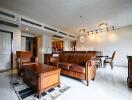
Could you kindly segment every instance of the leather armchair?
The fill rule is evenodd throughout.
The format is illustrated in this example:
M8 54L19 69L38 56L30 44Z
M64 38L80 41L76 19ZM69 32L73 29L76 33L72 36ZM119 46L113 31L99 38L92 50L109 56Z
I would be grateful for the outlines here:
M32 56L32 52L30 51L16 51L16 57L17 55L16 59L17 69L18 75L21 75L23 71L23 65L36 64L38 63L38 57L34 57Z

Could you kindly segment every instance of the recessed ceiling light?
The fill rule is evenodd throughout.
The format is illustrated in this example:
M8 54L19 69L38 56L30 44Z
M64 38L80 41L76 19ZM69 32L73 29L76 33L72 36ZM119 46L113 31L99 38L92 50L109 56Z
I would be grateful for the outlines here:
M28 28L24 29L28 31L30 29Z

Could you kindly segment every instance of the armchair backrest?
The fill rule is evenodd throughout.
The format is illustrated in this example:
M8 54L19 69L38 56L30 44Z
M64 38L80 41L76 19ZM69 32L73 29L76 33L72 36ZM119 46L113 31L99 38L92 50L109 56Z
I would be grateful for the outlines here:
M114 51L112 55L112 62L115 56L116 52L116 51Z
M17 58L21 58L24 62L31 61L32 56L33 56L31 51L16 51L16 56Z

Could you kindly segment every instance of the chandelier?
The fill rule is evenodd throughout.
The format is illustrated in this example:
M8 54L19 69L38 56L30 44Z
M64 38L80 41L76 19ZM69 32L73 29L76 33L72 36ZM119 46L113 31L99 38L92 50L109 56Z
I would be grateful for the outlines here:
M88 31L85 29L80 29L79 32L81 36L80 37L80 42L84 42L86 39L84 38L86 37L82 35L89 35L89 36L93 34L103 33L104 32L108 32L112 30L115 30L115 26L108 26L108 24L106 23L102 23L98 25L99 27L99 28L94 30Z

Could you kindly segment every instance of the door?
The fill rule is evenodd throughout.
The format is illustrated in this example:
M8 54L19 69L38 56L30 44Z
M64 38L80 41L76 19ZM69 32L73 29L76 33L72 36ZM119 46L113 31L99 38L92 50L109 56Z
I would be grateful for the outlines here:
M12 57L11 52L12 54L12 34L8 32L4 31L1 31L0 29L0 72L2 70L6 70L11 69Z

